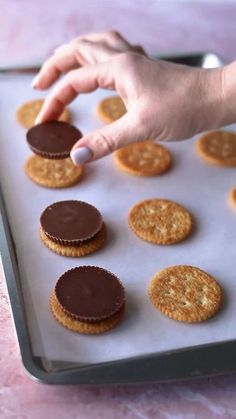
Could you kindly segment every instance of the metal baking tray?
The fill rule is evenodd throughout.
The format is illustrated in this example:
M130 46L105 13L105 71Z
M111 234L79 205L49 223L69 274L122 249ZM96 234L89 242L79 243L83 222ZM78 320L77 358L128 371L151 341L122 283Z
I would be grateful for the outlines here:
M27 326L18 262L13 238L3 195L0 188L0 247L2 260L13 318L23 364L25 368L32 378L48 384L113 384L157 382L190 378L202 376L236 372L236 340L227 341L191 347L183 349L136 357L115 361L89 365L81 365L65 362L56 362L34 356L31 348L29 332ZM218 56L212 53L200 53L198 54L185 54L161 57L169 61L210 68L222 65L222 61Z
M223 64L223 60L217 55L214 53L208 53L194 52L196 53L188 54L173 54L163 55L156 57L173 63L188 65L194 67L211 68L215 68L220 66Z

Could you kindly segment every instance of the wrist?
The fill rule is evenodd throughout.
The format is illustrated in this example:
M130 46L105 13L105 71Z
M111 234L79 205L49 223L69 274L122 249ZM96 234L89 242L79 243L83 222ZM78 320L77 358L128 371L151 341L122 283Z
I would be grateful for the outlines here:
M236 115L233 117L232 113L229 113L224 95L223 83L224 67L218 67L220 68L208 69L202 70L202 96L203 100L202 102L204 117L204 125L203 130L208 130L215 129L232 122L232 119L236 120Z
M224 124L230 124L236 122L236 60L228 65L224 66L222 70L222 102L223 106Z

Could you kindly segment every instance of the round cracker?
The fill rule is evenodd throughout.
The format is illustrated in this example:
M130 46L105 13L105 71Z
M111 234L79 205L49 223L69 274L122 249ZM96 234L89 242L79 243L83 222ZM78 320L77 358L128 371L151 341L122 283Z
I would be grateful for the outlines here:
M98 117L102 122L109 123L115 121L123 116L126 112L126 108L122 99L118 96L110 96L112 97L107 97L99 102L96 109L96 113Z
M148 289L148 294L150 299L154 306L167 316L175 320L192 323L204 321L214 316L220 308L222 303L222 291L220 285L212 276L198 268L190 266L179 265L166 268L155 274L150 283Z
M185 239L191 233L193 224L192 218L189 212L182 206L175 202L164 199L148 199L140 202L133 206L129 213L128 220L129 226L138 237L146 241L156 244L161 244L163 245L176 243Z
M76 332L86 334L99 334L107 331L113 328L123 319L124 313L124 306L114 315L107 319L99 322L94 323L82 322L78 320L71 317L63 311L57 299L54 290L50 297L50 308L54 317L61 325L70 330Z
M235 188L234 186L230 192L230 200L233 206L236 207L236 185Z
M142 141L143 142L128 145L116 151L114 155L115 156L115 160L119 168L128 173L132 175L143 176L152 176L161 174L165 172L170 168L171 164L171 157L170 153L167 148L161 145L150 140Z
M42 241L49 249L58 254L63 256L72 257L82 257L92 253L96 251L102 247L105 243L106 239L106 230L104 222L101 229L92 239L91 239L83 243L83 242L79 245L74 246L68 245L64 245L57 243L52 240L47 236L42 228L40 228L40 237Z
M31 155L27 160L25 164L25 172L30 179L34 182L42 186L50 188L64 188L69 187L79 182L82 176L83 172L83 166L75 166L70 158L63 159L59 160L46 159L36 155Z
M224 131L213 131L215 132L210 132L204 135L198 140L196 145L196 149L199 155L206 161L211 164L228 167L231 166L236 166L236 133L232 132Z
M23 126L28 129L34 126L35 120L39 113L43 105L44 101L43 99L35 99L37 100L32 100L28 101L21 105L20 105L16 111L16 118L19 124ZM60 121L66 122L70 122L70 113L68 109L66 108L58 119Z

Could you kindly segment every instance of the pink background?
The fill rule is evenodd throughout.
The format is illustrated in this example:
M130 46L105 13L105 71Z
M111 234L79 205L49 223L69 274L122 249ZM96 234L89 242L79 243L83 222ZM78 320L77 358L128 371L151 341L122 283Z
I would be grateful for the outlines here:
M107 0L88 1L69 0L65 1L53 0L12 0L8 1L0 0L0 66L17 63L32 62L42 60L57 46L76 36L93 31L102 31L112 28L119 30L131 41L141 43L151 53L174 51L213 51L219 54L227 61L233 60L236 55L235 28L236 16L236 3L219 2L169 1L140 0L135 2L130 0L111 1ZM52 387L33 382L23 370L12 324L2 270L0 271L0 418L34 419L49 418L107 419L134 418L148 419L161 418L191 419L196 418L236 418L236 376L198 379L194 381L140 386L89 387L68 386Z

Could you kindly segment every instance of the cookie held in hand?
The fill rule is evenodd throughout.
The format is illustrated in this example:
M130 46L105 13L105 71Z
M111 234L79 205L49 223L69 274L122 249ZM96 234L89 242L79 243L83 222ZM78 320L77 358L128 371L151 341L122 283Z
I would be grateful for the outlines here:
M70 152L72 148L75 144L82 136L81 132L77 128L72 125L68 123L57 121L49 121L41 124L37 124L28 131L26 136L27 138L27 142L29 146L33 152L41 157L48 159L62 159L66 158L70 156Z

